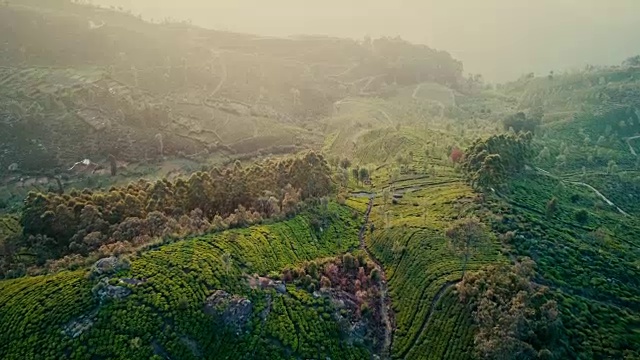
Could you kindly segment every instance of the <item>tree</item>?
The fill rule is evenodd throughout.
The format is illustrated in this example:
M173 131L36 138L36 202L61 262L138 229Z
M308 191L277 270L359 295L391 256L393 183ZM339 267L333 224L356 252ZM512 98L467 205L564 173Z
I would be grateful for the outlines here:
M344 270L347 271L352 270L356 268L356 259L350 253L346 253L342 258L342 263L344 267Z
M389 201L390 197L390 191L388 189L384 189L382 193L383 202L385 209Z
M474 183L478 186L482 188L488 188L493 185L497 185L502 183L505 177L505 168L502 162L502 157L498 154L492 154L485 157L481 167L479 171L477 172Z
M524 134L507 134L495 135L485 139L478 139L468 148L462 162L462 166L471 182L475 186L483 188L488 188L494 185L499 185L506 179L524 170L526 164L531 157L531 147L532 133L526 133Z
M452 162L456 164L460 162L462 159L464 155L463 151L461 150L456 146L451 150L450 158Z
M116 176L117 174L117 165L116 160L114 155L110 154L109 153L108 160L110 164L110 168L111 176Z
M352 176L356 181L357 183L359 180L359 171L358 167L354 167L353 169L352 167Z
M535 271L535 263L527 257L512 266L504 264L490 266L483 270L470 275L457 286L460 300L472 310L474 321L478 327L474 341L479 357L483 359L535 359L551 355L551 358L566 358L562 344L562 325L556 300L549 299L547 288L536 284L532 281Z
M391 192L394 192L395 182L399 180L400 174L400 173L399 169L395 168L391 171L390 178L390 183Z
M349 169L347 168L351 167L351 162L348 158L344 158L340 160L340 167L342 167L344 169Z
M361 182L364 182L369 179L369 173L368 169L363 167L364 168L360 168L359 171L358 177Z
M381 276L380 272L378 268L374 268L370 273L370 279L372 283L377 284L381 280Z
M339 173L339 178L343 187L347 187L348 186L349 178L349 171L346 169L341 169Z
M636 55L628 58L623 62L623 66L632 67L639 67L640 65L640 55Z
M161 133L157 133L154 138L157 142L158 150L158 152L161 158L165 157L164 156L164 149L163 136Z
M333 156L332 155L329 159L329 163L332 167L337 168L339 165L340 161L337 157Z
M574 219L580 223L583 224L587 222L589 218L589 215L587 211L583 209L579 210L574 213Z
M545 146L540 152L538 156L538 159L541 160L547 160L550 158L551 154L549 148Z
M541 121L541 115L537 113L533 114L529 119L524 112L517 112L519 113L512 114L506 117L503 121L503 126L505 131L510 131L508 130L513 129L515 133L522 133L529 132L533 133ZM534 115L537 118L533 118Z
M454 252L462 257L462 277L464 278L467 263L470 256L478 250L488 239L486 230L483 224L476 218L465 218L455 222L450 228L446 230L446 236Z
M546 213L548 217L553 217L557 211L558 206L557 205L557 199L556 197L552 197L547 203L546 208Z
M232 264L232 258L230 253L226 252L221 256L221 260L223 264L227 275L228 275Z
M300 191L295 189L289 184L285 187L282 202L282 212L289 214L295 212L295 206L299 203L300 199Z

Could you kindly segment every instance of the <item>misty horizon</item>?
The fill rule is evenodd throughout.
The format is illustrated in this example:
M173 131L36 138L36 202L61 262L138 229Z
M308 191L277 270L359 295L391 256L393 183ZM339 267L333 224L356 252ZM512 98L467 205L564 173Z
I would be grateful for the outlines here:
M488 82L503 82L513 80L524 74L533 72L539 75L580 68L589 65L615 65L640 52L640 42L628 35L633 33L635 25L640 22L640 3L628 0L605 3L593 0L583 1L569 0L557 1L545 0L536 2L496 0L485 1L481 4L460 0L449 2L433 0L422 3L412 0L395 3L377 0L364 3L360 1L345 3L331 0L320 3L300 3L289 0L280 0L265 6L254 0L242 0L231 2L215 2L159 0L151 3L144 0L94 0L96 4L120 7L156 21L168 18L181 21L190 20L195 25L211 29L280 37L303 35L320 35L361 39L365 37L399 36L406 40L449 52L464 63L465 73L481 73Z

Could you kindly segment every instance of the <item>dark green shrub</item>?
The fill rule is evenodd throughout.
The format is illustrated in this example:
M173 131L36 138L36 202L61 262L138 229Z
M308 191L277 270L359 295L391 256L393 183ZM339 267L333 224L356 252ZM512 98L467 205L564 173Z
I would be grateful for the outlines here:
M587 211L583 209L579 210L574 213L574 219L580 223L583 224L587 222L589 218L589 215Z

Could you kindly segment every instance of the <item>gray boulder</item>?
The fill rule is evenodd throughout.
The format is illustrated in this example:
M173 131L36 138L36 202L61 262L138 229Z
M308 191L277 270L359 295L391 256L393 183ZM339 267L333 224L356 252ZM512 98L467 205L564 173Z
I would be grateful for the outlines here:
M252 302L248 299L237 295L232 295L222 290L217 290L205 300L204 312L208 314L216 317L233 330L239 336L245 329L249 321L252 314L253 306Z
M125 298L131 294L132 290L126 287L120 286L111 285L108 278L103 278L98 283L92 290L93 294L100 299L101 302L107 299L121 299Z
M100 259L92 266L91 275L99 277L105 275L114 273L118 271L128 269L130 266L128 260L122 259L113 256L109 257Z

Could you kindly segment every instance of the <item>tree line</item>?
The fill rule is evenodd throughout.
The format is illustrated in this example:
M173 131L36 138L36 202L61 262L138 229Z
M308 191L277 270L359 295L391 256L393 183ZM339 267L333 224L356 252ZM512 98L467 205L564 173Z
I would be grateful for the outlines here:
M143 180L121 187L112 187L105 191L75 190L66 194L30 192L24 202L20 221L24 232L18 239L14 239L14 251L5 251L5 257L10 257L21 249L33 254L40 265L48 259L61 257L70 254L86 254L108 244L119 242L143 242L148 239L167 236L174 234L197 233L247 225L268 218L291 215L301 201L330 194L334 187L329 166L322 155L310 152L300 156L279 161L270 160L243 168L238 161L229 168L194 173L188 178L171 181L165 179L152 182Z
M478 327L475 337L476 350L480 358L487 359L548 359L563 358L566 354L562 344L564 335L557 302L553 299L548 288L534 283L535 264L530 258L525 258L513 265L493 265L479 272L467 274L457 287L460 300L468 306Z
M485 139L478 139L466 150L462 165L472 185L478 188L488 188L502 184L508 178L524 170L526 163L531 159L532 153L531 143L533 136L531 132L517 134L513 133L494 135Z

